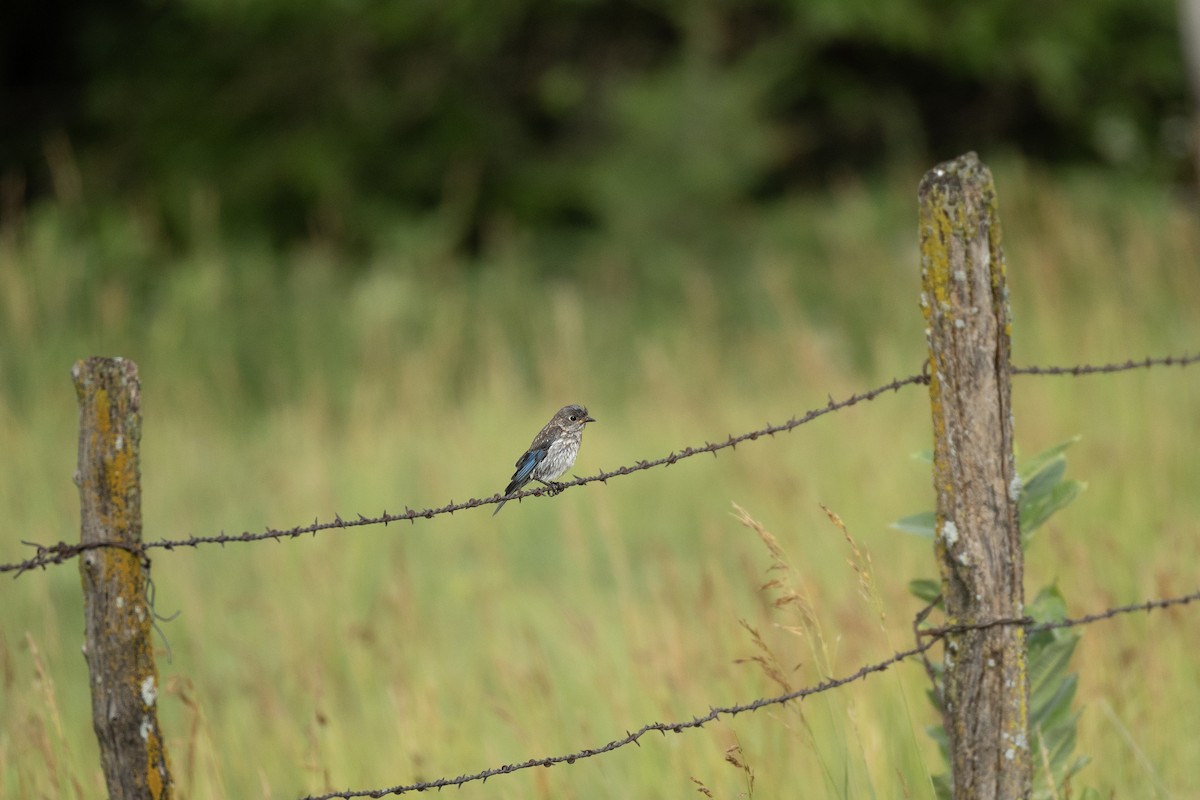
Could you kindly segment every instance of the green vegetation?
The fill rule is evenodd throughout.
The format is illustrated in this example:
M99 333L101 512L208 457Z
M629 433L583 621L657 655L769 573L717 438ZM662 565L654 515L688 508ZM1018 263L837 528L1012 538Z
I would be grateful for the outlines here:
M236 531L490 495L503 487L515 456L551 410L569 401L585 402L594 415L576 469L581 475L760 426L920 368L924 357L916 241L916 168L870 183L851 181L729 217L697 237L625 236L566 244L502 229L472 261L455 255L456 234L432 220L380 226L380 245L367 256L313 242L279 250L222 232L212 198L194 197L187 247L165 244L154 220L62 202L38 207L0 232L0 432L8 466L0 483L3 562L27 556L20 539L49 542L77 537L76 410L68 370L77 357L119 353L140 363L144 392L143 486L147 538ZM381 787L599 745L651 720L689 719L709 707L781 692L770 667L798 687L891 655L911 642L910 577L932 572L930 549L886 526L911 508L932 505L929 476L902 459L929 446L928 397L914 387L735 450L509 507L299 540L153 554L157 602L174 660L161 659L161 714L176 776L185 797L291 797L314 790ZM1200 468L1200 368L1074 379L1018 377L1013 391L1018 440L1032 453L1079 432L1070 460L1090 490L1043 525L1026 567L1029 588L1056 584L1072 613L1196 589ZM1200 339L1200 228L1194 211L1153 185L1092 172L1040 174L1022 161L994 161L1014 308L1014 359L1018 364L1109 360L1195 350ZM921 666L914 662L795 706L745 715L567 766L519 772L461 790L479 798L687 796L701 784L717 797L931 797L939 761ZM1186 710L1200 707L1195 671L1196 611L1184 609L1100 623L1074 643L1076 751L1094 758L1080 777L1107 798L1195 794L1200 747ZM102 793L81 644L80 577L71 565L0 581L0 796L94 797ZM798 602L780 605L767 584L780 562ZM787 561L763 544L768 529Z
M514 229L563 240L653 231L656 239L689 240L747 200L758 201L904 160L920 163L967 150L1015 151L1057 164L1104 164L1157 178L1188 178L1190 101L1174 3L1109 0L1056 4L1035 15L1019 2L938 5L919 0L866 3L841 0L742 0L738 2L463 0L453 3L290 0L63 3L0 8L0 119L0 177L17 176L33 199L59 195L73 184L61 171L73 152L90 206L135 210L172 244L192 245L197 197L220 197L215 220L226 233L288 243L319 237L356 252L376 252L395 219L444 227L457 254L483 254ZM550 257L546 270L559 275L577 262Z
M1081 633L1078 629L1067 628L1032 632L1027 639L1027 665L1030 697L1029 744L1033 759L1032 796L1038 800L1050 800L1070 792L1070 778L1091 760L1086 755L1071 759L1076 739L1079 710L1072 710L1079 675L1066 672ZM1042 451L1020 467L1019 523L1023 547L1027 549L1034 535L1054 513L1066 507L1086 488L1086 484L1066 477L1066 450L1079 440L1079 436ZM1040 624L1067 618L1067 603L1055 585L1042 587L1027 606L1027 615ZM891 527L932 540L936 531L936 512L926 512L901 519ZM944 611L940 581L924 578L910 581L909 590L918 599ZM944 716L944 666L930 660L927 667L936 683L927 694L940 716ZM937 742L946 763L950 765L949 744L945 724L930 725L929 733ZM939 800L951 800L953 785L950 772L934 776L934 784ZM920 461L933 465L932 450L920 454Z

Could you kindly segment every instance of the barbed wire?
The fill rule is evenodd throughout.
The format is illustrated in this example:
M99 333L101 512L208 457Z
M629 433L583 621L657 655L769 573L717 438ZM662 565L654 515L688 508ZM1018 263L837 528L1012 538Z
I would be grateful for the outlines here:
M900 652L881 662L865 666L856 672L840 679L828 679L818 684L775 697L763 698L741 705L711 707L707 714L689 720L671 723L650 723L633 732L627 732L625 736L598 747L585 749L570 754L534 759L484 770L477 773L373 790L349 790L305 797L301 800L332 800L339 798L381 797L455 786L539 766L549 767L562 763L573 764L577 761L610 752L631 744L638 744L641 737L650 732L679 733L686 729L697 728L716 720L722 715L733 716L768 706L784 703L836 688L861 679L871 674L884 671L891 666L934 646L937 642L932 640Z
M607 483L609 479L663 466L670 466L681 460L706 453L714 454L749 441L788 432L820 417L914 384L928 384L929 374L924 368L921 373L895 379L875 388L853 394L837 402L829 395L828 403L779 424L768 423L765 427L737 435L730 434L726 439L684 448L657 459L638 461L630 465L559 483L552 487L537 487L516 492L506 497L500 494L458 502L452 501L440 507L416 510L406 506L404 512L395 514L384 511L378 516L368 517L361 514L352 519L344 519L339 515L323 523L318 519L309 524L283 529L268 527L264 530L181 538L153 540L142 544L140 550L185 548L203 545L292 539L329 530L342 530L365 526L426 519L509 500L557 494L565 489L597 482ZM1011 367L1011 374L1077 376L1101 373L1112 373L1162 366L1184 367L1200 362L1200 353L1190 355L1155 357L1101 365L1045 366ZM23 541L36 549L34 555L24 560L0 565L0 574L12 572L16 578L27 571L65 562L88 550L112 546L130 549L131 545L105 542L71 543L63 541L49 545Z
M931 637L938 639L953 634L996 627L1020 625L1031 633L1086 625L1136 611L1147 612L1200 602L1200 589L1189 594L1174 597L1148 600L1138 603L1114 607L1098 612L1074 618L1067 618L1039 623L1031 617L1003 618L972 624L957 624L917 630L917 637Z
M1185 367L1200 362L1200 352L1190 355L1155 357L1147 357L1141 360L1129 360L1124 362L1099 365L1083 364L1071 366L1038 366L1012 367L1010 371L1015 375L1034 375L1079 376L1095 374L1105 374L1163 366L1172 366Z
M772 697L762 698L743 704L711 707L708 713L688 720L666 723L656 722L647 724L603 745L566 754L525 760L451 778L447 777L384 788L336 791L318 795L308 795L299 800L351 800L355 798L378 798L466 784L535 767L551 767L557 764L573 764L580 760L611 752L639 741L646 733L657 732L663 735L700 727L723 716L732 716L790 702L835 689L887 670L892 666L929 650L946 636L1002 626L1022 626L1029 632L1083 626L1129 613L1150 611L1200 602L1200 589L1187 595L1156 599L1112 608L1078 617L1037 623L1032 617L1004 618L973 623L950 625L920 630L917 635L927 640L876 663L867 665L842 678L829 678L817 684Z
M642 460L629 465L560 483L553 487L538 487L513 493L506 497L500 494L458 502L452 500L444 506L417 510L406 507L403 513L382 512L379 516L344 519L339 515L328 521L315 520L311 523L286 529L267 528L263 531L213 535L148 541L141 545L143 550L194 547L204 544L223 544L269 540L284 540L335 529L346 529L363 526L425 519L509 500L519 500L526 497L555 494L567 488L589 484L661 466L669 466L683 459L706 453L713 453L764 437L790 431L819 417L900 389L908 385L928 382L927 375L917 374L835 401L831 396L827 405L819 407L779 424L768 423L765 427L699 446L688 447L654 460ZM14 577L32 569L64 562L87 550L108 546L106 542L78 543L59 542L52 545L23 542L36 548L35 555L23 561L0 565L0 573L15 572Z

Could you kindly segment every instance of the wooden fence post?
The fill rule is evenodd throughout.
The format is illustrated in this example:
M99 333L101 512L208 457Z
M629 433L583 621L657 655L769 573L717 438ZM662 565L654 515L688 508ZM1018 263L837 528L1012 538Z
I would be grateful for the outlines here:
M1011 321L995 191L991 173L972 152L929 170L920 184L920 237L923 291L921 299L929 348L930 393L935 444L933 473L937 500L936 548L948 625L967 624L1023 616L1023 561L1017 507L1020 488L1015 469L1010 374ZM955 800L1002 799L1027 798L1032 783L1028 733L1028 685L1024 630L1008 625L953 634L945 639L944 707Z
M142 536L140 472L139 462L141 431L140 386L136 364L123 358L92 358L75 363L72 374L80 409L79 461L76 479L81 495L81 543L111 542L115 545L84 550L80 562L85 612L85 656L89 670L94 724L109 796L115 800L151 798L158 800L174 796L169 762L157 716L158 678L151 641L152 611L147 601L149 563L140 550Z

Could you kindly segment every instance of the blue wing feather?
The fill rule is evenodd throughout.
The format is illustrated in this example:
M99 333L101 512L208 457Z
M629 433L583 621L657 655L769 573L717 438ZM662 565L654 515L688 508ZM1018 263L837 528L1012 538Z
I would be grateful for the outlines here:
M548 448L530 448L516 463L516 470L509 485L504 494L508 494L526 484L531 480L531 476L534 470L547 456Z

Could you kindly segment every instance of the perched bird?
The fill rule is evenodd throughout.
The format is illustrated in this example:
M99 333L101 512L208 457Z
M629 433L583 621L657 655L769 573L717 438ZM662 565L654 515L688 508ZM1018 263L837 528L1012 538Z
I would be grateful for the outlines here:
M559 410L535 437L529 448L516 462L516 470L504 491L506 497L519 490L532 480L536 480L554 490L560 487L554 481L572 467L579 451L584 425L597 421L589 415L587 409L578 405L568 405ZM504 499L498 505L492 515L496 515L508 500Z

